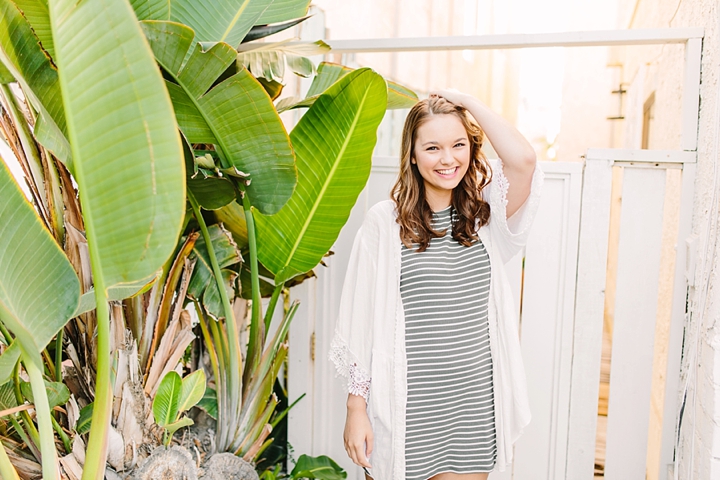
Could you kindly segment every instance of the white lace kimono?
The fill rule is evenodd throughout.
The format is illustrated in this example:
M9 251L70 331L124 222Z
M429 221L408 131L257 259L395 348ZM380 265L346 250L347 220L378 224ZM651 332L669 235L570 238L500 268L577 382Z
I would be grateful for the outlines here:
M400 290L401 244L393 200L386 200L371 207L355 239L343 289L335 335L331 346L330 357L340 374L348 379L348 392L365 397L374 435L374 448L370 460L374 478L384 480L403 480L405 472L405 434L407 387L407 362L405 348L405 324ZM493 359L493 371L497 452L496 470L503 471L512 460L512 446L530 420L525 376L516 324L516 313L504 264L522 249L527 240L531 224L537 210L543 178L543 172L537 167L533 176L530 196L516 214L507 220L505 213L508 183L502 172L502 164L493 162L493 180L484 190L484 197L491 207L490 223L480 228L478 233L491 258L491 284L489 304L490 345Z

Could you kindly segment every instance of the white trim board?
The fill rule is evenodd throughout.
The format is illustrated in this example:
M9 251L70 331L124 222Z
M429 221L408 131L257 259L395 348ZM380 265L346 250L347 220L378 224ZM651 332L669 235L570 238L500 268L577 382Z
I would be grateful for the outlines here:
M525 34L502 34L490 35L393 38L355 39L339 40L325 39L334 53L379 52L399 52L445 50L533 48L544 47L567 47L662 44L674 43L681 44L687 43L691 39L701 39L704 35L704 29L699 27L683 28L636 29L626 30L606 30L571 32Z

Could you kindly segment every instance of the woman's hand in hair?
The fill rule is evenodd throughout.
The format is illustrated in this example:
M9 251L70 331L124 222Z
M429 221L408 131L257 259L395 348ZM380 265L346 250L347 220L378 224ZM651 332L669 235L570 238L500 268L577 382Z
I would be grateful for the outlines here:
M430 98L439 97L443 98L449 102L459 106L465 107L467 108L465 104L468 99L474 98L466 94L455 89L441 89L437 90L434 90L429 93Z
M368 458L372 452L373 448L373 434L369 418L366 411L366 403L363 397L349 394L347 404L347 415L344 433L344 443L346 451L353 462L359 466L364 467L371 468Z

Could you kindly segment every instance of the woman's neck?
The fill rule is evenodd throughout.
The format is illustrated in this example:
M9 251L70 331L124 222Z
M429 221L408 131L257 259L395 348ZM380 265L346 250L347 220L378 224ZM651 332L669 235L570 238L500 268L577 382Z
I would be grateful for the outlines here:
M448 194L439 194L436 192L426 191L426 200L428 204L433 212L438 212L443 210L452 204L452 192L448 192Z

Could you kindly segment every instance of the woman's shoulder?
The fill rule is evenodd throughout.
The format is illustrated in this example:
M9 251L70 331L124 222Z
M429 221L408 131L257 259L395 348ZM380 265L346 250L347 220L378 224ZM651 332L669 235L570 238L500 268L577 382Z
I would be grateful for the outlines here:
M366 219L383 222L387 220L394 220L396 215L396 206L394 200L390 199L386 199L373 205L366 214Z

